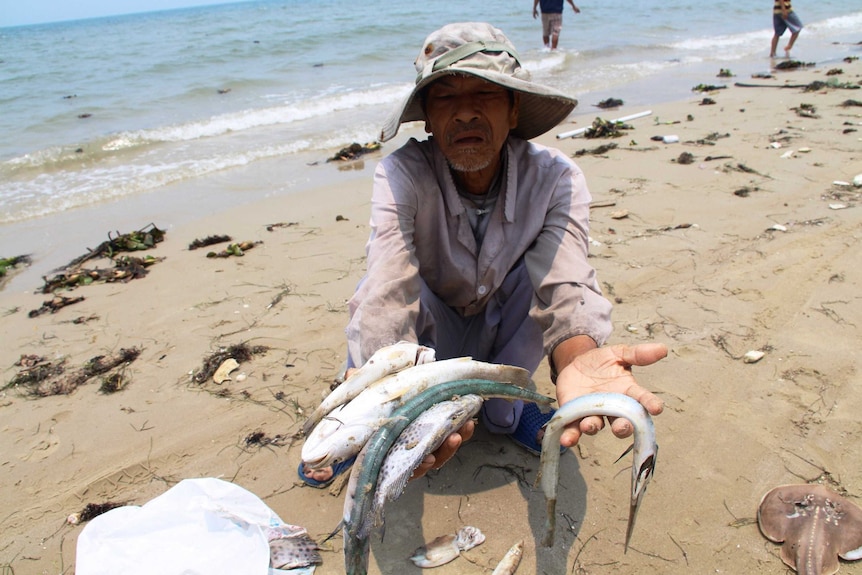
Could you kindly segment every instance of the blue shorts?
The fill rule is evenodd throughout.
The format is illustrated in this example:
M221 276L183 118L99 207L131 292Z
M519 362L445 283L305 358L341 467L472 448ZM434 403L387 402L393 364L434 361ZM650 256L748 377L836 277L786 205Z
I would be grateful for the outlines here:
M780 13L776 14L773 14L773 24L775 35L780 37L789 28L792 34L798 33L803 29L803 24L797 15L792 10L788 14L785 20Z

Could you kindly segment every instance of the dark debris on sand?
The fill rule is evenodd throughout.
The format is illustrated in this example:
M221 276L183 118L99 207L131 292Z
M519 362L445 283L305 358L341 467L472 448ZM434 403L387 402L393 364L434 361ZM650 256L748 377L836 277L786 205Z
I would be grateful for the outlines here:
M381 143L377 142L362 145L355 143L341 149L333 156L327 159L326 162L339 161L347 161L354 160L361 156L370 152L376 151L381 148Z
M15 365L22 368L4 388L23 388L29 396L44 397L55 395L67 395L94 377L108 373L117 368L123 368L138 358L142 350L134 347L127 349L120 349L117 353L108 355L98 355L85 362L83 366L71 372L66 372L65 357L55 362L36 355L23 355Z
M235 360L239 363L250 360L254 356L267 352L269 348L265 346L251 346L243 342L238 344L232 345L225 349L220 349L205 358L201 369L192 376L195 383L202 384L208 380L214 374L224 361L230 358Z
M196 239L191 242L188 247L189 250L194 250L200 248L205 247L219 243L229 242L232 241L232 237L228 235L211 235L201 239Z

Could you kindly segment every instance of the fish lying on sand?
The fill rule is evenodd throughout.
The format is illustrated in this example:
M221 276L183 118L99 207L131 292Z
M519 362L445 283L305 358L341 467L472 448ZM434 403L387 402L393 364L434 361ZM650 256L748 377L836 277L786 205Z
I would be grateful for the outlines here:
M268 529L267 534L270 550L270 568L288 571L321 564L322 560L317 543L309 536L305 528L291 525L284 525L280 527Z
M523 540L518 542L511 547L503 558L498 564L491 575L514 575L518 568L523 554Z
M543 440L539 474L537 480L541 485L546 498L547 510L546 529L542 544L547 547L553 545L555 525L556 490L559 477L559 441L566 425L587 416L598 415L626 418L634 428L634 437L630 508L624 549L627 551L633 530L638 509L654 470L657 453L654 425L648 413L642 405L632 398L622 394L612 393L593 393L576 398L561 406L548 422Z
M462 427L466 422L477 414L483 402L481 396L468 394L451 400L438 403L424 412L407 426L390 449L381 467L370 513L364 517L358 533L360 537L367 537L372 529L382 527L385 502L395 500L402 494L413 472L427 455L435 451L449 435Z
M482 362L464 357L439 361L415 366L385 377L364 390L350 402L334 410L317 425L306 439L301 451L301 458L307 468L317 469L343 461L357 454L371 435L400 405L428 388L442 383L471 378L508 383L521 387L531 385L530 372L520 367Z
M516 386L487 380L471 379L446 382L432 387L405 402L374 433L363 448L364 453L355 462L351 471L352 497L349 489L343 521L345 571L347 575L366 575L370 550L370 538L361 538L358 534L364 516L369 513L377 483L381 466L390 448L406 427L422 413L435 404L459 396L470 394L480 395L484 398L497 397L529 401L548 406L554 399ZM355 473L358 479L352 478Z
M413 343L403 341L382 348L376 352L359 368L349 377L330 393L324 399L308 418L303 427L303 431L306 437L320 421L324 417L337 407L350 401L370 385L386 376L413 366L435 361L435 350Z
M470 526L464 526L454 534L443 535L416 549L409 559L419 568L431 568L440 566L450 562L459 556L461 552L471 549L485 541L485 536L478 528Z

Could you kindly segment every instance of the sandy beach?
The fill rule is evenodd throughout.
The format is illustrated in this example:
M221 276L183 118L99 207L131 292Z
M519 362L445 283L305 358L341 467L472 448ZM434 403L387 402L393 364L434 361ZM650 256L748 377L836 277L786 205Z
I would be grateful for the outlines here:
M606 432L585 439L562 458L555 547L540 547L546 503L534 484L539 460L507 440L480 429L445 468L410 484L403 497L387 508L385 539L373 539L370 573L420 573L406 558L422 543L470 524L485 532L486 542L433 572L441 574L489 574L511 545L523 538L525 550L519 573L577 574L786 573L777 545L763 538L756 523L757 502L772 487L787 483L819 482L862 504L862 399L858 361L862 329L862 201L852 179L862 173L862 106L862 90L825 87L810 92L798 87L815 81L859 84L862 64L856 59L835 66L775 72L772 78L703 78L702 83L728 86L655 107L618 138L554 138L557 133L588 127L596 115L608 120L644 110L626 107L602 111L582 101L575 116L538 141L571 153L585 173L594 201L591 217L592 259L606 296L615 302L611 343L663 342L671 351L660 364L635 371L640 382L664 398L666 410L654 419L660 448L657 469L640 511L630 550L623 553L628 502L630 457L613 463L628 445ZM83 286L62 295L86 299L52 313L27 317L52 296L38 293L41 278L24 270L0 294L0 360L5 388L0 393L0 575L73 574L80 525L68 525L66 518L91 503L124 502L140 506L186 478L215 477L234 482L257 495L286 522L303 526L321 541L341 519L343 496L303 486L297 477L303 420L328 390L344 359L345 304L363 273L373 167L397 142L350 163L307 167L321 183L306 190L233 208L167 230L164 240L146 253L161 259L139 280ZM28 354L65 364L68 375L95 357L134 348L141 354L121 370L121 390L100 392L101 377L90 378L71 393L38 397L24 386L8 387ZM209 354L240 343L269 348L247 360L222 384L194 379ZM227 244L190 251L189 243L216 233L257 244L241 257L206 258ZM338 535L323 546L320 575L343 573L342 540ZM540 391L553 394L545 364L534 377ZM862 573L862 562L842 563L840 573ZM97 245L65 245L72 258ZM745 362L748 351L764 352L759 362ZM677 135L680 142L667 144L652 137ZM105 218L103 240L116 226ZM618 147L592 153L606 143Z

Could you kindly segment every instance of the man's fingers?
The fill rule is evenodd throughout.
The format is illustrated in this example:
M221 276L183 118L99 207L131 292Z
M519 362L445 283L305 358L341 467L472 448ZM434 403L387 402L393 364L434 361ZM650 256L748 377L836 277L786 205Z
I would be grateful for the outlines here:
M429 471L433 468L436 461L436 459L433 454L428 454L423 460L420 464L414 471L410 478L411 480L419 478L424 476Z
M629 421L623 418L609 418L612 431L617 438L625 438L631 436L634 430L633 427Z
M614 347L617 354L624 363L634 366L645 366L653 364L667 356L668 350L667 346L661 343L648 343L632 346L620 345Z
M427 455L415 470L411 476L411 480L416 479L423 476L432 469L438 469L445 465L448 460L452 458L462 444L473 436L475 429L475 422L471 419L457 432L450 434L439 448L431 454Z

